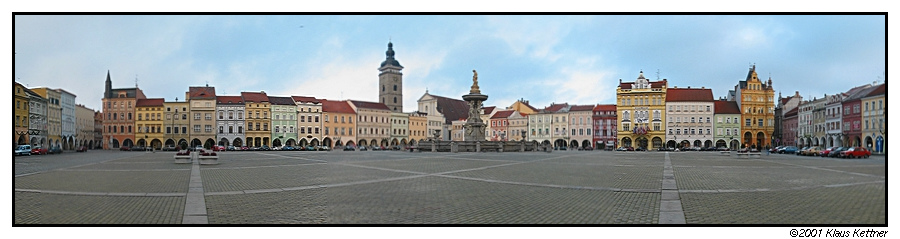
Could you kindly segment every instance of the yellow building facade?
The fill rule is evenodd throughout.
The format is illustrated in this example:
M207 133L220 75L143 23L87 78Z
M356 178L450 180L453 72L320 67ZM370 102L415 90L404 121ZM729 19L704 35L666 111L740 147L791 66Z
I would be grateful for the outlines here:
M617 88L617 119L618 125L617 138L620 146L649 149L656 149L662 147L665 136L665 126L663 122L665 118L665 107L666 91L668 87L666 78L660 81L650 81L645 78L642 71L635 82L622 82L620 79L620 84Z
M14 107L14 139L13 138L14 146L28 144L29 136L28 137L29 121L29 99L24 86L14 81Z
M740 82L735 88L736 93L735 98L741 110L741 141L744 147L750 147L759 149L763 149L772 145L772 136L774 132L774 112L775 106L774 91L770 77L767 82L763 82L759 79L754 65L749 70L746 80Z
M265 92L242 92L241 94L242 98L245 103L245 110L246 114L245 121L247 128L245 132L246 144L249 147L261 147L264 145L269 145L271 134L270 124L271 122L271 105Z
M151 147L156 150L162 150L163 140L165 140L164 129L163 111L164 107L164 99L160 98L154 99L138 99L136 103L135 112L136 116L135 121L135 130L136 146Z

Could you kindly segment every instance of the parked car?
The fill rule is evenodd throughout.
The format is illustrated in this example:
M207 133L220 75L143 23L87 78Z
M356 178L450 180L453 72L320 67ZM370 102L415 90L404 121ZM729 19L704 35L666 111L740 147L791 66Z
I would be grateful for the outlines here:
M817 146L810 146L812 147L807 147L806 149L801 151L800 154L806 156L818 156L819 151L823 150L822 149L821 147Z
M845 151L849 148L845 147L839 147L829 152L828 157L839 157L841 156L841 152Z
M863 147L852 147L840 153L842 158L868 158L871 154L871 152L867 149Z
M620 147L615 150L617 151L634 151L634 148L632 147L622 146L624 147Z
M294 149L294 147L290 146L285 146L281 148L281 150L286 151L293 151Z
M241 146L240 149L242 151L246 151L250 150L250 147L246 146Z
M177 151L177 148L173 145L170 145L163 147L162 151Z
M798 148L794 146L786 146L781 149L779 153L786 154L796 154L798 150Z
M85 152L87 151L87 147L85 146L80 146L76 148L76 152Z
M353 146L345 146L343 150L346 151L353 151L355 150Z
M48 152L49 151L45 148L40 147L42 146L36 146L32 148L31 153L33 155L46 155Z
M261 146L259 150L264 151L270 151L271 149L268 145L264 145L262 146Z
M31 154L32 149L31 145L19 145L15 148L14 153L14 155L23 155L30 156Z
M643 147L640 147L633 149L633 151L647 151L647 148Z
M840 147L828 147L830 148L825 148L825 149L820 151L819 154L820 157L827 157L830 153L832 151Z
M318 150L321 151L330 151L330 148L327 146L326 146L322 145L324 146L319 146ZM398 145L397 147L399 147Z
M593 147L589 146L585 146L583 147L579 150L592 151L593 149Z
M718 146L717 151L729 151L731 150L727 147L723 146L719 147Z
M772 148L768 150L771 153L780 153L780 151L786 146L778 146L773 148Z
M365 146L359 146L358 151L367 151L367 147Z
M49 154L59 154L63 153L62 149L58 146L53 146L55 147L51 147L48 151Z
M127 146L123 146L119 148L121 152L122 151L131 151L131 148ZM52 147L51 150L52 152Z
M229 145L231 146L227 146L225 150L228 151L235 151L236 149L236 147Z
M213 150L216 151L225 151L226 147L225 149L225 146L217 145L218 146L213 146Z

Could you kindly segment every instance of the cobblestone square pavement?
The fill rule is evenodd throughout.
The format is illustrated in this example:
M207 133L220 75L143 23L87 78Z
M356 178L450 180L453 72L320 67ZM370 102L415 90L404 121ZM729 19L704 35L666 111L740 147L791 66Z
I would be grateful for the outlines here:
M175 164L172 152L140 152L90 151L86 153L15 157L14 224L169 224L192 223L231 224L557 224L651 224L664 223L719 224L886 224L885 158L880 156L864 159L840 159L783 155L765 155L757 159L737 159L714 152L637 152L573 151L546 153L413 153L397 151L337 152L221 152L218 165Z

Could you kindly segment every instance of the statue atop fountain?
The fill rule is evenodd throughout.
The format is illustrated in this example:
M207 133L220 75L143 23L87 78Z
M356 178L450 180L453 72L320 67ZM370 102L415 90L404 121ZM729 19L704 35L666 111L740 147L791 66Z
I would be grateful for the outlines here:
M465 130L464 137L464 141L485 141L485 130L486 126L481 119L481 110L483 102L488 99L488 96L482 94L478 85L478 80L477 71L473 70L473 85L471 86L470 93L462 96L463 100L467 101L470 108L467 122L464 126Z

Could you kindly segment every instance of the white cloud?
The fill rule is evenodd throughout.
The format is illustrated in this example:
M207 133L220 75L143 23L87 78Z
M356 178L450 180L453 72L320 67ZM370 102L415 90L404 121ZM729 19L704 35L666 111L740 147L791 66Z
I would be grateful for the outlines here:
M493 32L492 36L503 40L508 44L515 54L520 55L525 55L533 58L555 63L562 55L553 51L555 47L571 30L574 25L569 17L554 16L550 17L538 17L530 16L526 17L510 16L489 16L487 19L487 26Z

